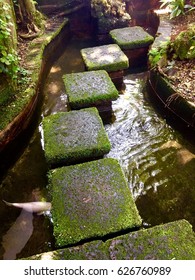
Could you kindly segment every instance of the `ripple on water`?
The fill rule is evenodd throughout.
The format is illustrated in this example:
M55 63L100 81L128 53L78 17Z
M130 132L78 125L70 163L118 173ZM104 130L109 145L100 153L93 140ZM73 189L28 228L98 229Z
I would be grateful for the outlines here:
M118 159L122 166L125 174L128 180L129 186L133 194L135 199L141 195L144 195L151 187L155 192L158 187L167 183L167 175L165 171L165 165L170 165L172 160L173 162L175 157L174 155L175 151L173 150L168 151L159 149L166 142L174 138L175 137L173 129L167 125L166 121L159 117L148 102L143 97L144 86L139 79L133 80L130 74L124 80L126 87L125 91L117 100L113 102L113 112L115 116L115 121L111 124L106 125L105 127L112 145L112 148L107 157L113 157Z

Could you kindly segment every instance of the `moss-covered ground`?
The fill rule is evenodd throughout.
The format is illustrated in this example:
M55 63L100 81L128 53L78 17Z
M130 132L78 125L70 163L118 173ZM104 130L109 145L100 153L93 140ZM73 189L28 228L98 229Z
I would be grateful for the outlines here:
M23 56L25 71L24 69L25 75L17 78L20 79L18 86L14 88L9 86L9 84L5 85L0 82L0 94L1 98L0 103L0 132L4 130L26 107L30 103L32 99L37 93L39 82L40 76L44 73L41 73L42 67L42 61L44 57L44 51L46 46L55 39L62 29L68 22L66 19L63 24L59 25L54 31L47 31L39 37L35 39L29 43L26 52ZM3 89L6 87L6 90Z
M104 236L129 229L133 229L141 225L141 220L122 171L120 165L117 160L108 158L98 160L52 170L49 175L51 193L52 195L52 215L54 226L54 235L56 239L56 244L58 247L72 244L85 240L95 238L103 238Z

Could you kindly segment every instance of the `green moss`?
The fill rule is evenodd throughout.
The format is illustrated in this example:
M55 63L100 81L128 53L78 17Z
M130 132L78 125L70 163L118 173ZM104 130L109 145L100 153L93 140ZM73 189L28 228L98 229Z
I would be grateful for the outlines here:
M99 240L97 241L93 241L82 245L69 248L65 249L61 249L54 251L50 252L46 252L41 254L34 255L26 259L33 260L83 260L102 260L109 259L109 252L107 247L105 247L104 242L103 242Z
M114 100L118 98L118 92L115 86L112 82L107 72L103 70L93 71L78 73L67 74L63 76L66 92L68 96L69 101L71 108L76 109L80 108L93 106L96 102L98 104L101 102Z
M57 114L46 117L43 121L45 152L46 159L49 165L54 166L58 166L63 164L67 165L73 162L83 161L85 159L100 157L109 152L111 146L105 130L101 119L96 108L89 108L77 111L56 113Z
M154 39L151 35L146 32L142 27L136 26L134 27L129 27L117 29L110 31L110 35L114 42L118 44L122 49L130 49L141 48L146 47L153 43Z
M49 174L50 187L52 195L52 214L54 226L54 234L56 238L56 242L57 246L62 246L76 243L82 240L100 237L113 233L140 226L141 222L138 212L126 182L124 175L118 162L114 159L107 158L99 160L52 170Z
M141 230L111 239L105 242L99 241L90 242L83 245L41 254L30 257L29 259L40 260L46 259L61 260L109 260L107 259L116 260L170 260L174 259L179 260L194 260L195 256L195 235L190 224L185 219L158 226L145 230Z
M5 84L1 84L0 87L0 108L2 108L2 106L6 106L10 101L11 100L14 98L14 91L12 87L7 85L7 83L3 83Z
M6 91L3 94L0 87L0 106L0 123L0 130L4 130L9 123L20 114L31 101L32 97L36 95L37 91L37 87L41 71L41 66L45 48L61 31L66 24L68 24L68 20L65 20L63 24L54 32L44 34L40 37L33 40L29 45L27 54L25 60L25 64L27 67L27 75L24 84L20 84L18 88L11 91ZM9 87L7 84L7 88Z
M82 57L87 68L87 70L105 70L109 72L121 70L129 68L129 64L127 56L125 55L117 44L109 44L111 45L96 46L98 47L88 48L82 49L81 52Z
M179 259L186 260L195 259L195 235L192 230L192 226L185 220L178 221L154 227L146 230L142 230L119 237L112 240L108 241L110 254L113 259L124 260L124 259L131 260L129 259L144 260L150 259L163 260Z
M187 59L194 59L195 57L195 23L191 23L186 30L181 32L180 33L173 42L173 48L177 57L182 60Z

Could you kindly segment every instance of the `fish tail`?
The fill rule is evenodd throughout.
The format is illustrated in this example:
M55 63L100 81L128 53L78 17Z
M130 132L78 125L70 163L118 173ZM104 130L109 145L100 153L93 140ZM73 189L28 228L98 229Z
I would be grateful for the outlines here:
M4 203L9 206L13 206L13 204L4 200L3 201Z

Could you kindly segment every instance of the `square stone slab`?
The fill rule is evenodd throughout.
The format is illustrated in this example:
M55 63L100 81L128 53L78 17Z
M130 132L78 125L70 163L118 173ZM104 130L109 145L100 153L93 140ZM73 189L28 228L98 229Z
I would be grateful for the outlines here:
M89 242L82 245L50 252L48 252L30 257L29 259L40 260L49 260L47 259L56 260L173 260L171 259L180 260L195 260L195 235L189 222L185 220L179 220L169 223L153 227L148 229L140 230L105 241L107 242L97 241Z
M146 47L152 44L154 40L153 36L152 36L145 31L144 30L142 27L138 26L133 26L135 27L128 27L117 29L112 30L110 31L110 35L113 40L113 41L119 45L121 49L125 50L126 49L134 49Z
M81 50L81 54L87 69L88 70L105 70L109 72L117 71L127 69L129 66L128 58L127 57L120 48L117 44L110 44L108 45L104 45L90 48L86 48Z
M92 107L93 108L89 108L76 111L66 112L61 112L44 118L43 123L43 130L44 146L45 156L48 163L51 167L56 167L62 165L66 165L72 163L84 161L89 159L93 159L101 157L105 154L109 152L111 147L109 140L102 122L97 109Z
M108 158L98 160L76 165L59 168L50 172L49 176L50 186L52 197L52 214L54 229L54 235L56 239L56 246L63 246L77 243L81 241L96 238L101 238L117 232L121 233L125 230L130 229L134 229L141 225L141 219L131 194L120 166L117 160Z
M96 106L98 107L105 103L109 101L116 100L118 97L118 91L112 81L108 74L105 70L98 70L96 71L83 72L79 73L65 74L63 77L66 93L67 93L70 106L73 109L78 109L86 107Z

